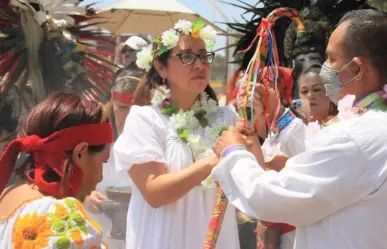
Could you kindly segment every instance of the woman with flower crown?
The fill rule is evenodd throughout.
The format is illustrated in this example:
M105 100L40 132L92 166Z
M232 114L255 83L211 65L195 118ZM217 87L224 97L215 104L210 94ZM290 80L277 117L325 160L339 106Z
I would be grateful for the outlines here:
M128 214L126 243L128 249L197 249L202 247L216 197L215 183L208 177L213 167L219 162L212 150L214 143L224 129L236 122L236 113L228 107L218 107L215 92L209 87L210 73L210 65L214 58L214 53L209 51L214 47L216 31L210 26L205 26L199 21L193 24L189 21L181 20L171 29L163 33L151 46L138 53L137 65L147 70L146 81L148 85L154 92L151 106L133 106L125 124L124 130L114 146L115 155L121 167L119 173L125 177L130 176L134 183ZM239 249L239 243L235 209L229 206L226 212L219 238L216 248Z

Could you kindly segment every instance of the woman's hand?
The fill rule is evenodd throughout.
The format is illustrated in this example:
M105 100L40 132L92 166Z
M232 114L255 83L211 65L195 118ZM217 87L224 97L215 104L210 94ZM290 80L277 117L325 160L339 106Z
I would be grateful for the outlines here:
M98 191L93 191L90 196L87 196L84 201L84 206L91 212L95 214L98 214L102 212L101 207L101 206L103 202L107 197L101 193L97 192Z
M214 149L217 155L220 157L224 150L228 147L232 145L240 144L244 145L248 147L251 146L251 142L248 138L248 137L242 134L236 130L236 128L232 126L230 126L227 131L223 131L222 135L218 138L214 146Z

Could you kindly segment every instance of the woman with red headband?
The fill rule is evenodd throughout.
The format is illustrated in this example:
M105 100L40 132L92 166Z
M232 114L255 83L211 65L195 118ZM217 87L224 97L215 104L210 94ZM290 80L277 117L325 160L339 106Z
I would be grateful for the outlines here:
M87 210L91 212L90 216L104 228L104 240L110 248L119 249L124 248L124 237L125 233L127 208L130 196L132 182L127 180L121 180L116 177L115 171L117 162L112 154L109 160L103 169L103 181L97 185L96 191L93 191L91 195L86 198L84 204ZM134 93L140 83L143 72L135 66L126 69L118 75L111 89L111 100L107 107L110 119L113 124L115 139L122 133L126 117L129 113L134 100ZM107 197L109 192L114 191L114 195L122 202L127 203L119 203L115 200L109 200ZM119 220L114 219L116 215L121 216Z
M97 103L87 101L76 95L63 93L58 93L50 96L31 111L17 139L11 142L0 157L0 234L0 248L4 249L51 248L107 248L102 244L102 228L89 218L82 206L81 201L94 190L97 183L102 180L102 165L108 160L110 152L110 145L113 141L112 127L108 120L103 107ZM19 153L25 153L30 154L18 172L24 179L23 182L5 189L14 169L16 159Z

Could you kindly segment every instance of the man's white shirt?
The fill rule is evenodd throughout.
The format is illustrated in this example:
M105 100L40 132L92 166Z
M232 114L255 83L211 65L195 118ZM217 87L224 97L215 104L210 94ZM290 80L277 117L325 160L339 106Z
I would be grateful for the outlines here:
M287 223L297 227L295 249L371 249L387 248L386 228L387 224L387 186L385 182L387 178L387 113L371 110L361 116L328 126L317 135L310 149L289 159L284 170L280 172L270 171L264 171L258 164L254 156L246 151L236 151L227 156L212 172L212 177L220 183L230 203L242 211L261 220L273 222Z

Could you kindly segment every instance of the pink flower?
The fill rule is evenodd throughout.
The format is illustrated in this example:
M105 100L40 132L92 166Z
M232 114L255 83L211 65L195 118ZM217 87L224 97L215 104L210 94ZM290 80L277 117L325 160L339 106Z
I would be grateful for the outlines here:
M356 113L354 108L353 107L355 99L356 98L355 95L346 95L344 98L338 101L338 110L339 112L337 116L340 121L347 120L352 118L356 116Z
M385 99L387 99L387 83L385 86L384 84L383 90L384 92L382 97Z

